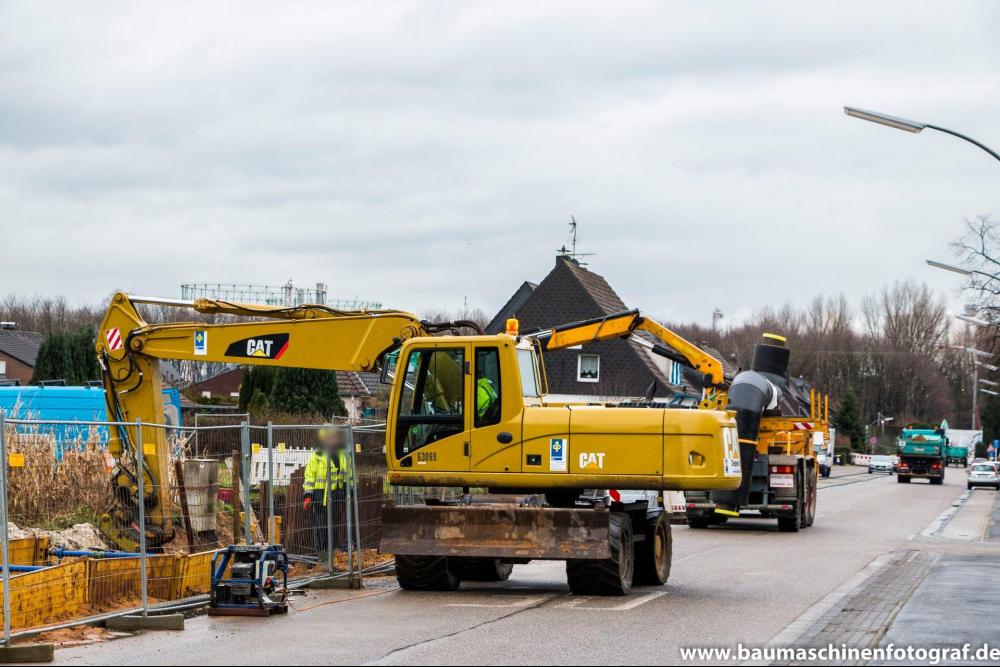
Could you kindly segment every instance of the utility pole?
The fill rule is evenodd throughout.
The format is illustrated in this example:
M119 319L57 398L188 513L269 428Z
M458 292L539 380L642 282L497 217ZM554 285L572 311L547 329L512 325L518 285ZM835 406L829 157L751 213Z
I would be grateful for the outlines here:
M977 416L978 412L977 408L978 388L978 371L979 363L974 354L970 354L973 369L972 380L972 399L971 430L977 430Z

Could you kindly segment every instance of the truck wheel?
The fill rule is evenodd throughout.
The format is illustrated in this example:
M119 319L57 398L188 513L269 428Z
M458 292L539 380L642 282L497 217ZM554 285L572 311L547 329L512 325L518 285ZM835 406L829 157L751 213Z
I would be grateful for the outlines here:
M944 481L944 477L942 476L943 477L931 478L929 480L932 485L942 485Z
M403 590L436 591L447 591L456 590L460 584L460 579L452 570L446 557L434 556L417 556L395 555L395 569L398 582Z
M795 516L779 516L777 520L778 522L778 527L780 532L798 532L800 527L800 520L799 515L800 513L797 509Z
M803 525L803 500L802 479L797 479L799 486L797 493L795 508L793 516L777 516L778 527L780 532L798 532Z
M604 560L589 560L575 559L566 561L567 578L571 592L576 595L627 595L631 590L635 565L635 549L631 519L626 513L614 512L609 515L609 544L612 558Z
M492 558L454 557L449 559L449 565L452 570L458 573L459 579L465 581L496 582L507 581L512 573L513 564L503 562L499 559Z
M708 519L710 525L720 526L725 525L728 521L730 517L726 515L715 513Z
M897 483L903 484L910 483L911 479L912 478L897 475Z
M666 512L660 512L656 516L647 518L645 522L645 540L636 544L634 584L658 586L665 584L670 574L672 555L672 535L670 522Z
M697 516L687 515L687 526L693 529L704 529L708 528L710 519L704 516Z
M803 523L802 527L807 528L812 526L815 520L817 499L817 492L816 481L814 477L809 476L806 488L806 493L803 517L802 519Z

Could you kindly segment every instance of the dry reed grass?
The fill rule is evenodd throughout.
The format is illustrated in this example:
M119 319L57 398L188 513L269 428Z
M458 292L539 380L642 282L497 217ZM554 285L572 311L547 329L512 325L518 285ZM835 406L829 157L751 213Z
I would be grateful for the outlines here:
M112 500L108 471L108 458L96 438L63 443L63 458L57 461L55 437L41 432L24 433L12 428L7 428L8 452L23 456L23 466L12 465L9 470L9 487L8 501L10 520L22 528L63 529L77 523L95 523L97 517L109 507Z

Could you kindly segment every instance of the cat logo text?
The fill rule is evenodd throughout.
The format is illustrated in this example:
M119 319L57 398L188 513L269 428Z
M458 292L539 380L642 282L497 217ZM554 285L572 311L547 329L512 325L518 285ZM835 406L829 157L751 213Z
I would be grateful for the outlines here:
M283 333L242 339L231 343L226 350L226 356L248 358L280 359L287 349L289 342L289 334Z
M604 463L605 453L601 452L581 452L579 455L579 468L582 470L598 470L603 469Z

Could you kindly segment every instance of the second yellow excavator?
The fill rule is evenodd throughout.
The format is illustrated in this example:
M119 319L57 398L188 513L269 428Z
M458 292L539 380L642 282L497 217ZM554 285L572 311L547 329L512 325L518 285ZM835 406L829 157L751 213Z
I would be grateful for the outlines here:
M450 589L464 579L504 579L513 564L535 559L565 560L571 590L576 593L625 594L634 583L663 584L669 574L671 551L670 523L660 501L619 502L602 494L586 495L585 489L721 491L738 489L742 479L737 419L750 423L755 408L727 410L727 386L720 361L635 310L521 336L512 320L505 335L460 335L462 329L477 329L468 322L430 323L402 311L343 312L319 305L273 307L209 300L183 301L115 294L98 334L97 352L103 371L109 415L120 422L156 422L162 413L158 360L170 359L337 370L377 371L391 385L385 449L391 485L461 488L460 500L452 504L388 507L383 514L382 550L395 554L398 580L407 589ZM544 353L590 341L633 336L652 350L696 370L704 378L704 397L698 409L550 404L545 399ZM135 469L135 429L121 428L110 439L117 503L101 525L121 549L136 549L139 529L154 547L171 540L167 494L156 493L166 479L167 452L162 429L143 427L145 469ZM191 322L148 324L136 308L142 302L231 316L219 325ZM147 525L136 526L138 502L145 502ZM137 475L147 475L144 498L138 499Z

